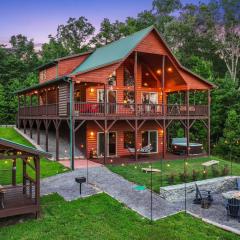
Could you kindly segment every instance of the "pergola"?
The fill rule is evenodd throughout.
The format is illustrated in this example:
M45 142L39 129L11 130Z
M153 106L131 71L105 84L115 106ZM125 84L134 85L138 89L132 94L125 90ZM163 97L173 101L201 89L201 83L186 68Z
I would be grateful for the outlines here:
M31 213L38 217L40 212L40 156L47 157L51 157L51 154L41 151L25 145L20 144L4 139L0 138L0 162L2 162L3 168L0 169L0 218L23 214L29 214ZM17 164L17 159L20 159L20 164ZM16 170L20 167L19 171Z

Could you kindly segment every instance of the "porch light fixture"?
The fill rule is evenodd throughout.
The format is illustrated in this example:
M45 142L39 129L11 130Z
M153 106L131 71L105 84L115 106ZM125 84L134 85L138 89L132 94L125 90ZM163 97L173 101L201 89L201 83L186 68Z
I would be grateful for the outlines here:
M161 69L158 69L157 72L158 76L159 75L162 73Z
M171 73L172 71L173 73L173 69L170 67L166 70Z
M81 83L79 82L81 81L76 81L77 84Z
M38 92L39 91L34 91L34 94L37 94Z
M92 130L90 133L91 138L93 135L94 137L94 132Z
M143 85L146 87L148 86L148 83L145 82Z
M90 92L93 93L94 93L94 88L90 88Z
M149 73L147 72L146 71L145 76L149 76Z

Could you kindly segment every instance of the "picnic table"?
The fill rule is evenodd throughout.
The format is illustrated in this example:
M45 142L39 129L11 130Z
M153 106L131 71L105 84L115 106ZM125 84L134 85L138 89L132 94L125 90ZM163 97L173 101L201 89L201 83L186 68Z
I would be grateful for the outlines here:
M152 172L155 173L160 173L161 171L161 170L153 168L142 168L142 171L146 173Z
M212 160L210 161L209 161L202 163L202 166L206 167L215 166L213 165L218 165L219 163L220 162L216 160Z

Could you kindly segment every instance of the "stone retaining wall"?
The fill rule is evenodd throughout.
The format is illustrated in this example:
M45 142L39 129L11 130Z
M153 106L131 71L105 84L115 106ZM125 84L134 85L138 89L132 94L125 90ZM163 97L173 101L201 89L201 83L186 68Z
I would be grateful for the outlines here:
M210 179L193 182L187 183L186 186L186 194L188 199L193 199L195 196L196 191L195 184L196 183L199 187L200 190L209 190L214 193L219 193L228 191L234 189L236 186L236 182L237 176L227 176L225 177L221 177ZM184 200L185 196L185 184L179 184L177 185L173 185L164 187L160 187L160 196L165 199L173 202L178 201Z

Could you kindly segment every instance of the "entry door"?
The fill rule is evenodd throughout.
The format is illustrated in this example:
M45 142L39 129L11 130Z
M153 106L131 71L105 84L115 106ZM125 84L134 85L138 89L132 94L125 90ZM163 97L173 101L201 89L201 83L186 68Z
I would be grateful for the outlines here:
M109 132L107 138L107 155L110 156L115 156L116 154L116 132ZM97 141L98 147L98 156L104 156L105 141L104 140L104 133L100 132L99 134L98 132L98 137Z
M151 144L152 149L151 152L154 153L158 152L158 132L154 130L155 131L146 131L142 132L142 147L144 147L150 144Z

